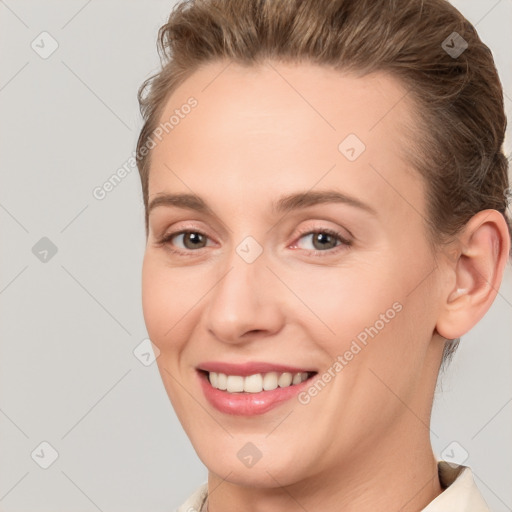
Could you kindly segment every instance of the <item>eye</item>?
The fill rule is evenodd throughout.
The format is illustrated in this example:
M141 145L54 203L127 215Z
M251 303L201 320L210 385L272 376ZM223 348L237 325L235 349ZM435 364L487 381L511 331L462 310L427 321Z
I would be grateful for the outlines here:
M315 256L325 256L339 251L352 245L352 242L343 237L341 233L327 228L320 228L315 230L303 231L295 244L290 247L303 249ZM160 246L165 246L171 252L178 254L191 256L195 252L208 246L209 237L201 231L189 229L190 230L182 229L183 230L167 233L155 242ZM308 247L308 238L312 248ZM302 240L306 240L305 244Z
M312 230L302 233L297 243L294 244L293 248L299 247L298 248L310 251L315 255L321 255L320 253L327 253L337 252L339 246L350 246L351 242L345 238L337 231L325 228L319 228L321 229ZM309 241L305 243L300 240L306 240ZM307 246L311 244L312 248Z
M201 248L206 246L207 236L199 232L186 231L188 232L182 232L175 235L171 238L177 238L182 237L182 243L185 249L196 249Z
M200 231L194 230L182 230L179 231L168 233L158 240L157 244L166 246L173 252L186 254L196 250L201 249L207 246L208 236Z

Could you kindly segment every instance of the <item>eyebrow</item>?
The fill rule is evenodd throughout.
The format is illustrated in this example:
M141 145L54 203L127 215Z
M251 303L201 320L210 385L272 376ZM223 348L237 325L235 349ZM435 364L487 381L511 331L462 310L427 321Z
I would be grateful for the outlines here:
M286 213L303 208L314 206L319 204L334 203L342 203L365 211L373 215L377 215L376 210L369 205L356 198L340 192L332 190L324 191L311 191L294 193L280 197L277 201L272 203L271 209L274 214ZM161 194L154 198L150 203L148 209L148 214L154 209L161 206L174 207L193 210L204 214L214 215L214 212L202 198L194 194L181 193L179 194Z

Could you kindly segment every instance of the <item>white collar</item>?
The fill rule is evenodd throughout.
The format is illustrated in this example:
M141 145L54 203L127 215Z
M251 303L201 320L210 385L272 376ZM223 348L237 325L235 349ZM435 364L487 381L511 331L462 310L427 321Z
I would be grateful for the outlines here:
M468 466L458 465L444 461L438 461L438 472L440 481L445 490L438 496L425 508L420 512L445 512L449 510L456 512L489 512L489 509L480 492L474 480L472 472Z

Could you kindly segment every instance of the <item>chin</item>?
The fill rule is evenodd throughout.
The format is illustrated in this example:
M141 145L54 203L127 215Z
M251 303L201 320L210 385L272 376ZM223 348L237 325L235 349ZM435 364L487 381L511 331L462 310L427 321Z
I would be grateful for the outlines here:
M282 440L277 440L276 445L270 446L263 436L260 444L255 436L243 436L227 439L223 442L210 439L206 436L199 434L201 442L192 444L200 459L210 472L222 479L233 484L243 486L265 488L273 488L292 484L304 478L302 467L307 465L303 447L294 448ZM281 451L276 447L281 446ZM253 444L250 439L254 440Z

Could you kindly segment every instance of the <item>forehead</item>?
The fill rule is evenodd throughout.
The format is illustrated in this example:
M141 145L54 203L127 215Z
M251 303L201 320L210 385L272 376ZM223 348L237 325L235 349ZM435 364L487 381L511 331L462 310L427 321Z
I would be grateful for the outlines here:
M404 84L388 73L378 72L359 77L351 73L309 63L280 63L269 61L253 66L242 66L233 62L221 61L207 64L194 73L172 93L159 121L165 123L193 97L197 99L199 108L193 108L194 118L201 123L215 117L216 134L231 133L242 124L245 130L269 130L278 118L282 124L275 129L288 125L297 135L300 127L310 135L314 128L322 138L335 135L335 139L347 132L354 132L366 137L367 142L384 134L394 135L393 140L398 140L405 125L414 123L411 113L411 99ZM172 128L175 133L185 131L187 123L179 123ZM296 126L295 121L300 117L304 120L300 126Z
M410 204L397 205L397 196L407 196L421 208L423 199L418 177L403 156L404 145L413 143L408 128L414 127L414 117L407 89L396 79L385 73L376 73L360 77L329 68L312 64L284 64L270 61L256 67L246 67L230 62L211 63L198 70L174 91L167 103L160 119L160 139L153 150L149 184L149 198L166 190L189 192L207 183L209 195L215 196L215 184L219 192L240 191L243 200L244 187L250 186L253 194L279 190L310 189L321 180L321 185L357 195L362 189L370 201L377 200L397 209L410 210ZM172 127L168 121L173 118Z

